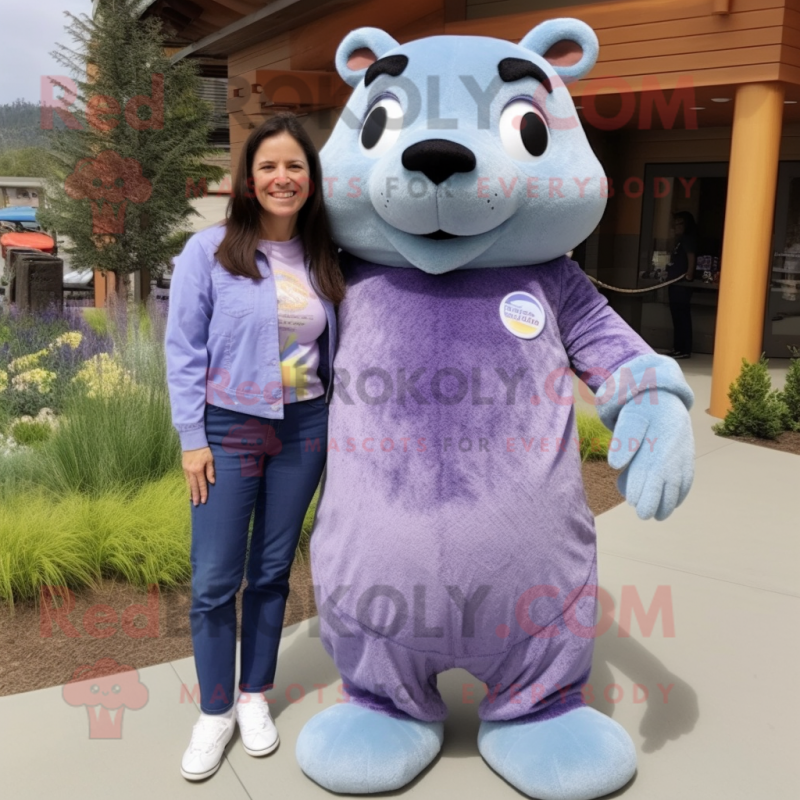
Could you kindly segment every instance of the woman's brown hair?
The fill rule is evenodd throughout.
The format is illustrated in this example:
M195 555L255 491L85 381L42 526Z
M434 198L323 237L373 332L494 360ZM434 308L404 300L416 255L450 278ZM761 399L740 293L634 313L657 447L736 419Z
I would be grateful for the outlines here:
M292 136L303 149L309 166L309 196L299 212L297 226L309 264L309 268L315 289L336 305L344 298L345 284L339 264L337 250L331 239L330 226L323 199L321 165L315 146L295 115L284 111L271 117L250 134L245 144L237 167L227 211L226 233L216 254L220 264L233 274L260 279L260 274L255 262L255 254L261 235L261 214L263 209L255 195L252 165L256 153L263 140L285 132Z

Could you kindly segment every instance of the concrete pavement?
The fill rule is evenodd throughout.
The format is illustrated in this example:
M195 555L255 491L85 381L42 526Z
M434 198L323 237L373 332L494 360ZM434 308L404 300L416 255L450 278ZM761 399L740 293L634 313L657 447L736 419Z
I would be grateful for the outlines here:
M796 797L800 780L798 717L800 702L794 681L800 657L800 524L800 460L797 456L715 437L709 428L714 421L706 412L710 395L710 357L699 356L680 363L698 398L692 416L697 447L696 479L688 500L666 522L641 522L625 503L597 518L600 584L614 602L614 622L597 640L591 682L595 707L615 718L629 730L639 752L639 770L632 783L616 795L631 800L672 800L676 797L789 800ZM237 732L219 772L204 783L190 784L179 775L179 763L198 713L190 692L197 682L192 658L138 670L149 695L145 707L125 709L119 738L90 738L89 708L67 705L60 686L0 699L2 790L10 800L32 800L54 795L89 800L160 798L273 799L280 796L301 800L331 796L303 775L294 759L294 743L307 719L337 699L341 679L318 639L317 617L284 630L272 711L283 741L275 754L259 760L244 754ZM439 686L450 710L442 755L402 793L410 797L511 798L522 796L489 769L477 752L477 706L483 690L465 671L453 670L439 676ZM646 619L633 616L629 636L620 635L620 617L635 595L647 610L654 598L669 599L650 631ZM781 387L785 366L773 369L773 384Z

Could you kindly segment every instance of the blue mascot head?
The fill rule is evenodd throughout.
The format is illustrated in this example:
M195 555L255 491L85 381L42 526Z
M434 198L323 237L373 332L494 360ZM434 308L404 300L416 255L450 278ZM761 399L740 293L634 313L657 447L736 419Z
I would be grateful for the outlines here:
M362 259L382 265L418 268L434 275L462 268L517 266L544 263L562 255L584 240L597 226L605 207L604 173L585 136L566 84L585 76L596 62L599 42L589 26L575 19L556 19L538 25L517 44L492 38L465 36L435 36L401 45L381 29L363 28L351 32L337 48L336 69L354 90L321 155L327 183L326 199L337 245Z

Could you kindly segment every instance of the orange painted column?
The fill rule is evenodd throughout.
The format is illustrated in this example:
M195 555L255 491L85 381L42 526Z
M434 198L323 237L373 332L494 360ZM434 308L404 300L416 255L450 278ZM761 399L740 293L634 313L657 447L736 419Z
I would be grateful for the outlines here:
M107 271L105 277L100 270L94 270L94 294L95 308L102 308L106 306L109 293L115 292L115 273Z
M713 362L710 414L723 418L731 406L727 396L731 383L740 375L742 358L754 363L761 356L764 319L767 295L783 110L784 87L777 83L741 84L736 91L731 149Z
M95 308L102 308L105 306L106 298L106 277L98 270L94 270L94 304Z

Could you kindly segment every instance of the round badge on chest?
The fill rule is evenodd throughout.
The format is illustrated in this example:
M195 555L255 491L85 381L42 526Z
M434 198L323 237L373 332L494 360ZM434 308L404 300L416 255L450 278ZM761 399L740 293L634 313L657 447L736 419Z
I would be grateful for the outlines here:
M519 338L526 339L532 339L538 336L544 328L545 322L545 312L541 303L530 293L519 291L507 294L502 300L499 307L500 318L505 328L511 333Z

